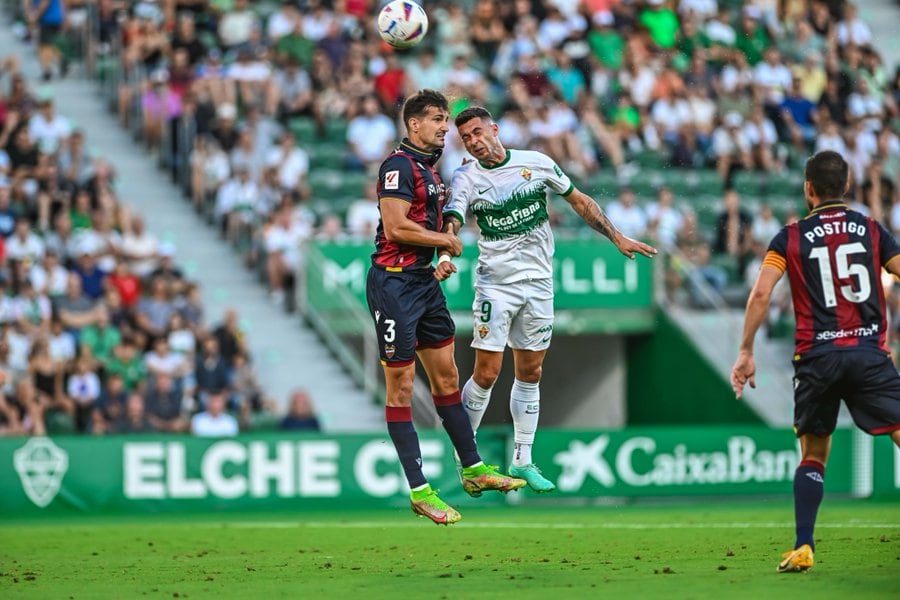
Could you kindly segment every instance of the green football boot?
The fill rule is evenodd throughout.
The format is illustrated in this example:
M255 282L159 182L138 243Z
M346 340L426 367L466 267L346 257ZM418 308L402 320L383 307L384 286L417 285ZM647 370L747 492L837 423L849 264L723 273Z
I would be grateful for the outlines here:
M533 464L526 464L528 465L516 466L514 465L510 467L509 472L511 476L517 477L525 480L531 489L539 493L553 492L556 488L555 484L543 476L539 468Z

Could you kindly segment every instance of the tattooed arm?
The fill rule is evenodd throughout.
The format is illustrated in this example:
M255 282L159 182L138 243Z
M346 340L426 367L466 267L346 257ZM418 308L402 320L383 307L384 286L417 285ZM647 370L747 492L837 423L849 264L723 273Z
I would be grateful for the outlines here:
M631 239L620 232L611 221L599 205L590 197L579 190L575 189L565 198L579 216L593 229L610 239L620 252L629 258L633 260L635 251L647 257L651 257L657 253L656 249L639 241Z

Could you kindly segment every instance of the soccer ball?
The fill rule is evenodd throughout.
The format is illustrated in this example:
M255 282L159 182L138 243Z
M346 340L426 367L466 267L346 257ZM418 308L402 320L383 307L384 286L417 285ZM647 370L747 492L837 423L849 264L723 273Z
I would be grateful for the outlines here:
M379 14L377 24L379 33L383 40L393 47L403 49L413 47L422 41L428 29L428 18L423 8L418 4L409 0L393 0L383 7Z

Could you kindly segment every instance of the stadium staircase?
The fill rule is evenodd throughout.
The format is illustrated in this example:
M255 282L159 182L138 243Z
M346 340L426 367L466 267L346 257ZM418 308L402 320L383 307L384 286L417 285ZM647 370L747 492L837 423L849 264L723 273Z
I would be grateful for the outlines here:
M202 285L207 324L215 325L227 309L237 308L262 384L282 410L292 389L303 388L311 395L324 428L328 431L369 431L383 429L382 411L357 386L312 330L294 315L287 314L269 300L267 293L254 274L243 267L239 256L212 229L205 226L177 187L157 169L156 160L135 143L128 132L119 128L116 118L108 112L95 84L81 76L78 69L66 79L54 81L42 87L38 82L39 70L34 49L14 38L10 27L4 27L0 32L0 55L16 54L22 57L22 68L34 88L53 94L59 113L85 132L89 148L94 155L108 160L118 173L117 190L123 202L145 216L149 229L161 239L176 244L177 260L188 276Z

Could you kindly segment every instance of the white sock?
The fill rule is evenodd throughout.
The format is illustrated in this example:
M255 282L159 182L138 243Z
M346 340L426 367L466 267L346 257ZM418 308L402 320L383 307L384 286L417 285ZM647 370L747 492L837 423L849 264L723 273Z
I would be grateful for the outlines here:
M480 424L489 404L492 388L485 389L481 387L470 377L463 387L461 394L462 398L462 402L470 421L473 431L477 431Z
M515 448L512 462L516 466L522 466L532 463L531 451L539 419L540 401L540 394L539 383L528 383L515 379L511 392L510 401L510 410L514 423L514 434Z

